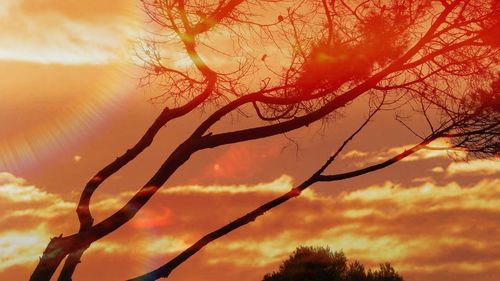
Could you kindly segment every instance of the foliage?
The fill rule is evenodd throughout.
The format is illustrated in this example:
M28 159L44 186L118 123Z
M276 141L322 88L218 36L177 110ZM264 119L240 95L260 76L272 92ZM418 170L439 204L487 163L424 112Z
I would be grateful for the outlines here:
M278 271L265 275L262 281L403 281L403 279L389 263L380 264L379 269L372 271L370 268L367 272L363 265L358 261L354 261L349 263L345 255L342 251L338 252L333 252L327 247L305 247L303 246L296 249L289 258L281 264Z

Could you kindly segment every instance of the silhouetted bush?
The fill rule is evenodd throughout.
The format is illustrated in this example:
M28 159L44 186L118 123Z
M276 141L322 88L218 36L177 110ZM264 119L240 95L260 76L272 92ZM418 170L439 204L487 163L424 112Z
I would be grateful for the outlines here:
M379 269L373 271L371 270L366 271L363 265L358 261L354 261L349 263L345 255L342 251L338 252L333 252L327 247L299 247L292 253L290 257L281 264L278 271L265 275L262 281L402 281L404 280L388 262L380 265Z

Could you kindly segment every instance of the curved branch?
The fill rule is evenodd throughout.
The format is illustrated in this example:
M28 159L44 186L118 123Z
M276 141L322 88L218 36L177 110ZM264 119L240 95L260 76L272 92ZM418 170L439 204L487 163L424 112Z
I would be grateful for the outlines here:
M97 188L108 178L134 159L148 147L150 146L159 130L170 121L183 116L196 108L210 96L215 86L215 77L209 80L206 89L199 95L183 106L173 109L165 108L148 129L141 139L130 149L110 163L96 174L92 178L86 185L81 195L77 208L77 212L80 223L79 233L87 231L92 227L94 219L92 217L89 206L91 197ZM66 260L60 275L57 281L65 281L70 280L85 250L90 245L83 245L83 248L71 253Z
M221 22L225 18L229 16L244 0L230 0L226 5L217 7L217 9L212 14L207 17L202 21L198 23L192 28L192 32L195 34L203 33L208 31L217 24ZM224 2L219 2L222 3Z
M231 132L199 137L212 125L225 115L241 105L250 101L261 93L244 96L218 111L212 115L194 132L192 136L175 150L150 180L123 208L91 229L93 236L91 240L101 238L131 219L135 214L149 199L178 167L184 163L196 151L226 144L267 137L290 131L305 126L320 119L335 110L345 105L378 84L384 77L397 70L409 59L415 55L422 46L431 38L433 33L441 24L451 10L451 5L438 18L429 29L427 33L405 54L386 68L352 89L334 99L321 108L304 116L298 117L281 123ZM266 96L265 100L270 100Z
M338 181L354 177L368 172L365 170L371 167L347 173L337 175L327 176L319 175L327 167L324 165L308 179L284 194L264 204L243 216L204 236L195 243L168 262L155 270L135 278L130 279L127 281L153 281L162 278L166 278L176 268L211 242L222 237L239 228L254 221L259 217L263 215L267 212L293 198L297 197L306 189L315 183L321 181ZM421 149L435 138L429 138L410 149L382 163L390 163L385 166L387 166L399 161ZM332 157L330 157L326 163L329 165L351 139L366 125L372 114L362 126L348 138ZM371 168L371 172L382 168L381 164L378 168Z
M226 144L267 137L291 131L321 119L337 109L344 106L373 88L383 79L392 73L402 70L406 63L433 39L436 31L446 21L448 16L461 1L456 0L449 4L446 4L443 10L431 24L427 31L420 40L403 55L388 66L345 93L329 101L319 109L302 116L276 124L213 135L203 135L214 123L227 114L245 103L255 100L263 102L281 102L290 103L291 99L268 97L263 95L245 96L221 108L203 122L197 130L170 155L150 180L118 211L104 220L88 229L84 228L77 234L56 239L47 248L32 276L32 280L49 280L57 266L67 253L87 247L93 242L105 236L120 227L127 222L137 213L176 170L188 160L191 155L197 151ZM215 87L216 79L216 74L204 64L196 53L194 36L187 29L186 33L179 33L189 55L198 69L207 77L211 78L207 89ZM267 207L272 208L299 194L301 190L306 188L314 182L327 179L336 180L330 176L319 175L313 179L306 181L300 186L292 190L289 198L285 196L264 206L250 217L255 215L254 219L265 212ZM380 165L359 171L362 174L390 165L394 162L387 162ZM96 181L95 189L103 181L99 178L94 178L90 181ZM81 196L90 198L93 191L91 186L86 194ZM90 213L89 211L88 216L84 215L88 225L92 224ZM162 125L156 124L152 135L154 136ZM243 1L233 0L228 3L237 3ZM124 154L135 157L133 152ZM167 121L176 117L166 117ZM241 221L242 225L249 222ZM148 139L144 143L148 146ZM345 175L342 177L349 177L352 175ZM124 165L129 161L124 160ZM403 157L408 156L403 153ZM84 198L83 203L87 203Z

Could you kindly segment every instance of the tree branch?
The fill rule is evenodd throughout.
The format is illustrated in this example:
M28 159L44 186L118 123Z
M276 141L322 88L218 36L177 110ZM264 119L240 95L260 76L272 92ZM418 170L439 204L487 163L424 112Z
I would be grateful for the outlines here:
M335 158L339 154L349 141L364 128L376 111L369 116L369 117L350 137L346 139L333 156L330 157L321 168L308 179L292 189L288 192L264 204L243 216L204 236L191 246L162 266L146 274L127 280L130 281L153 281L162 278L166 278L176 268L211 242L222 237L239 228L256 220L256 219L272 209L298 196L306 189L315 183L321 181L337 181L355 177L368 172L377 170L395 163L399 161L421 149L435 138L430 138L386 161L380 164L347 173L328 176L320 175L324 170Z

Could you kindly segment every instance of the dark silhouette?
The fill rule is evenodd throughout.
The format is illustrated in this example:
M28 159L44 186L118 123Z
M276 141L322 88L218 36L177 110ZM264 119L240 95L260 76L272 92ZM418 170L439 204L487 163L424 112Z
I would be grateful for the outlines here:
M50 279L61 262L66 258L58 281L69 281L87 248L94 242L103 238L128 222L191 156L206 149L274 136L303 128L315 122L330 122L330 128L353 101L366 101L368 117L343 143L332 156L319 160L321 164L311 170L311 176L288 192L207 235L164 265L134 280L153 280L168 276L170 272L209 243L254 220L273 208L297 196L305 189L317 182L345 180L387 167L422 149L464 149L472 157L492 157L500 152L500 121L498 79L500 6L496 0L423 0L313 1L287 1L287 6L276 20L261 16L271 10L274 0L245 1L241 0L141 0L145 12L157 27L152 35L139 45L137 55L143 62L144 76L140 81L141 86L159 88L160 92L152 101L168 103L137 143L94 175L83 189L77 209L80 228L78 233L52 238L32 275L30 280L45 281ZM101 184L144 151L153 141L156 135L166 124L191 113L200 109L206 114L192 134L169 154L154 174L121 209L102 221L94 222L89 206L93 194ZM348 144L379 111L392 111L399 122L415 135L416 145L385 161L342 174L330 174L325 171ZM233 129L221 131L215 126L219 120L236 114L261 121L252 127L240 127L236 122ZM172 64L169 55L175 50L183 51L192 64L182 69ZM432 141L441 138L449 140L450 146L429 148ZM223 54L225 62L222 66L204 59ZM428 125L425 129L416 129L415 123ZM220 44L219 40L232 40L227 44ZM272 54L266 49L279 50ZM220 30L226 35L217 37Z
M363 265L358 261L354 261L349 263L345 255L342 251L338 252L333 252L327 247L299 247L292 253L290 257L281 264L278 271L265 275L262 281L402 281L404 280L389 263L380 264L380 268L374 271L370 269L366 271Z

